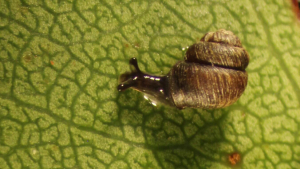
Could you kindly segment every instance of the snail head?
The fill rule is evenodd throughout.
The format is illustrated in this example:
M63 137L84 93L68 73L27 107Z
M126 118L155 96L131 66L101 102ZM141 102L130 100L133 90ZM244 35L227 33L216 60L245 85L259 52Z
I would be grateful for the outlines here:
M129 62L129 63L131 66L131 72L126 72L120 76L119 81L120 85L117 86L118 91L123 91L131 87L133 87L137 85L137 81L139 78L139 77L143 76L143 72L141 72L138 66L137 59L135 58L131 58Z
M123 91L129 88L145 93L147 97L151 99L152 103L156 102L156 101L168 104L168 105L172 105L173 103L169 101L168 96L167 84L167 80L165 76L157 76L148 74L141 71L138 66L137 59L135 58L131 58L129 62L131 68L131 72L127 72L121 75L119 79L119 84L117 88L118 91Z

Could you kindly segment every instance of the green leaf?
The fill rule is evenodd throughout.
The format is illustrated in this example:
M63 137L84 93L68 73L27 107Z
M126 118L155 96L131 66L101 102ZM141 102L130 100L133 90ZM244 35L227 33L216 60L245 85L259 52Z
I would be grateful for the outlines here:
M300 168L300 30L288 0L243 0L147 1L111 1L59 0L55 1L13 0L0 0L0 168L73 168L147 168L151 169L162 168L216 168L221 169L238 167L246 169L261 168ZM128 60L132 57L138 57L142 71L160 75L165 75L176 62L183 59L184 49L200 39L204 34L221 28L233 31L241 40L252 58L248 68L249 78L247 89L238 102L228 108L215 110L188 109L180 110L162 105L154 106L144 99L142 94L132 90L120 93L116 90L119 75L129 70ZM231 153L238 153L242 160L236 165L231 165L228 160Z

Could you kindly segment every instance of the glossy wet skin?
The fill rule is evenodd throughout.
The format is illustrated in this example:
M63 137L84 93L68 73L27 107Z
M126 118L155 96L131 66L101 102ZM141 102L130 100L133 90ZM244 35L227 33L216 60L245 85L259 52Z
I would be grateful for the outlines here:
M170 105L173 105L168 96L168 87L167 80L165 76L156 76L144 73L140 70L138 66L137 59L135 58L131 58L129 62L129 64L133 66L135 68L131 72L127 72L121 75L119 79L120 83L117 87L118 91L123 91L129 88L132 88L136 90L144 93L151 97L151 99Z

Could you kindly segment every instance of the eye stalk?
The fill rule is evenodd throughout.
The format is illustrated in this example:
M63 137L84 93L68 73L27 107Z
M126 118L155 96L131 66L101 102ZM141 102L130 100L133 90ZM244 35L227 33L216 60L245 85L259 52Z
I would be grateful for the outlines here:
M137 60L134 56L134 58L131 58L129 62L130 65L134 66L136 72L142 73L139 68L138 65Z
M131 87L133 87L137 85L137 80L142 77L144 73L140 71L139 67L138 66L137 59L135 58L131 58L129 62L129 64L133 66L134 68L131 72L127 72L121 75L119 79L120 86L119 84L117 88L118 90L119 91L123 91Z

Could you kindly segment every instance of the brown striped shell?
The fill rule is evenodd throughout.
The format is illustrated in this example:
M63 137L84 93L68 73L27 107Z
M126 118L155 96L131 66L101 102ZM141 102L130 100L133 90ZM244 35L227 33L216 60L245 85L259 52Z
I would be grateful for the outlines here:
M209 32L202 38L200 42L193 44L187 51L185 57L185 61L178 62L171 70L168 75L170 87L169 97L173 100L175 106L179 108L191 107L198 108L204 108L208 109L225 107L230 105L237 101L246 88L248 76L245 70L249 62L249 56L246 50L242 46L239 38L229 31L222 29L215 32Z

